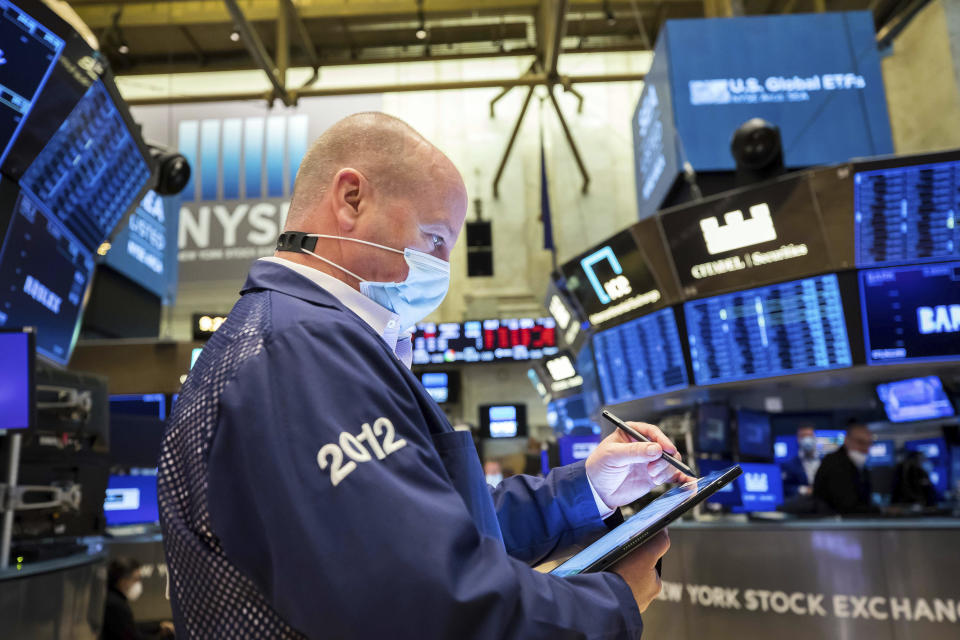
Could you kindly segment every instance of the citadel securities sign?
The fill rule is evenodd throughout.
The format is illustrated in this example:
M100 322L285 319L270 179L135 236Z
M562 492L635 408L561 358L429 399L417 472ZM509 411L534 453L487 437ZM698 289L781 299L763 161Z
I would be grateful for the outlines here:
M192 169L191 179L182 193L177 245L180 282L230 281L232 287L242 282L252 261L260 257L274 254L275 242L285 223L296 172L309 144L334 122L351 113L382 109L382 95L303 99L296 108L268 110L263 103L215 103L135 108L134 115L144 126L144 137L178 149L189 161Z

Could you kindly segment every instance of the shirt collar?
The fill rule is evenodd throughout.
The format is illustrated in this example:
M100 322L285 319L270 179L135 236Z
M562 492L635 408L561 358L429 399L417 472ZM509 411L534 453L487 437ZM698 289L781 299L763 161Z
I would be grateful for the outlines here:
M280 257L271 256L258 259L282 265L300 274L331 294L372 328L385 342L392 351L396 351L398 339L402 337L399 316L388 309L380 305L340 280L321 271Z

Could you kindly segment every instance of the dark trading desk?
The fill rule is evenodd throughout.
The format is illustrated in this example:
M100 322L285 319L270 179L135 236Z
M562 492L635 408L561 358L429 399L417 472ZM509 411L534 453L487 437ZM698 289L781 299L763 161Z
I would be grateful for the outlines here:
M943 640L960 638L960 519L897 519L893 520L819 520L772 523L717 522L679 523L670 527L671 548L663 563L663 592L644 614L644 637L668 640L716 640L754 638L798 639Z

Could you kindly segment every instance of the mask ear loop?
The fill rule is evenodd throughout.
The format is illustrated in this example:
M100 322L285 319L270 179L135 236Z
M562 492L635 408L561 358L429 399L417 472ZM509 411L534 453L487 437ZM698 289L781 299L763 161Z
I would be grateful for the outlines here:
M364 282L365 280L352 272L328 259L321 256L305 248L301 248L301 251L329 265L342 271L351 276L360 282Z
M347 237L322 234L306 234L307 237L312 237L343 240L363 244L401 254L404 254L404 251L383 245L359 239L351 238Z

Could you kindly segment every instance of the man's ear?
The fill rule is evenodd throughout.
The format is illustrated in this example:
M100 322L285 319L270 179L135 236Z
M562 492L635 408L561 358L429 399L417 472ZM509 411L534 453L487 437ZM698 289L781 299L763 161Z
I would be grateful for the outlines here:
M369 184L363 174L353 168L343 168L334 177L332 190L336 214L340 227L345 230L351 230L355 225L360 213L360 207L362 199L368 196Z

